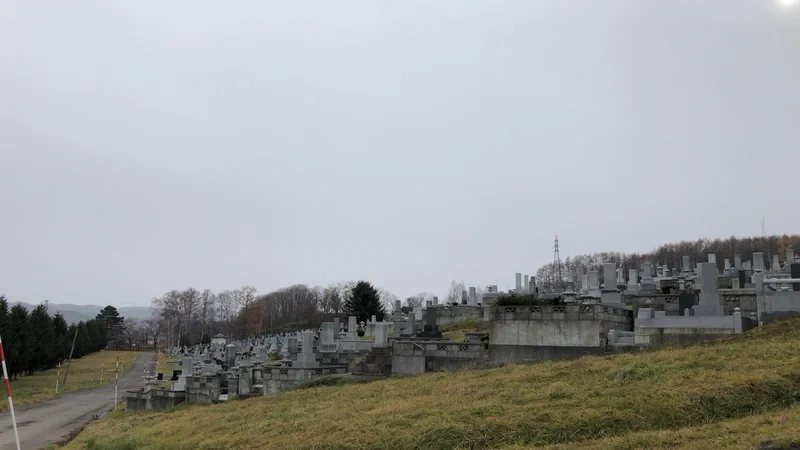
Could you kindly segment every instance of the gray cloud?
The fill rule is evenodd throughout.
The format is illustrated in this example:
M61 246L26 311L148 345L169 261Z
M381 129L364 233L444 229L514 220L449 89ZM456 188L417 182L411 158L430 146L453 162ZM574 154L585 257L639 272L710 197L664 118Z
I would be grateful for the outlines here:
M56 2L46 6L14 0L0 21L0 290L15 300L142 305L165 290L190 286L222 289L248 283L264 291L295 283L324 284L339 280L368 279L402 297L425 290L445 295L450 279L511 286L514 271L531 272L552 258L552 235L560 235L563 254L608 250L645 251L663 242L704 237L759 234L763 215L770 233L798 232L794 174L800 145L800 11L780 8L770 1L594 1L290 2Z

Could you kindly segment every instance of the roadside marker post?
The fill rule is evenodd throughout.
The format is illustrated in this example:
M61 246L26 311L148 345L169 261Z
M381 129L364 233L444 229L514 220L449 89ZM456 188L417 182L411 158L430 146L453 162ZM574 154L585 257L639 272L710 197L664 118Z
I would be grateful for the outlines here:
M114 399L114 410L118 409L117 408L118 390L118 384L119 362L119 356L117 356L116 359L115 378Z
M7 397L9 405L9 410L16 442L16 446L17 450L21 450L20 441L16 421L9 379L6 365L2 343L2 339L0 336L0 364L2 365L2 369Z
M58 363L56 385L55 389L55 393L58 394L58 390L59 384L60 374L61 360L59 359Z

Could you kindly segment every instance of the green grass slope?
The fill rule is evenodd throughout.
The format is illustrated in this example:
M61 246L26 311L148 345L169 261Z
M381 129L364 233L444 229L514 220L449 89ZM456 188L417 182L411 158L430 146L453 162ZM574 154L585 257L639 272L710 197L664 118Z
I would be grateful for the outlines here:
M778 434L783 430L800 429L800 416L794 407L800 400L800 319L779 322L723 341L606 357L589 357L574 361L424 375L364 384L303 389L278 395L214 405L185 405L163 413L141 412L117 413L89 425L67 448L76 449L230 449L285 448L385 449L520 448L555 445L559 448L681 448L685 432L696 436L735 426L737 420L772 421ZM767 436L764 440L787 436Z

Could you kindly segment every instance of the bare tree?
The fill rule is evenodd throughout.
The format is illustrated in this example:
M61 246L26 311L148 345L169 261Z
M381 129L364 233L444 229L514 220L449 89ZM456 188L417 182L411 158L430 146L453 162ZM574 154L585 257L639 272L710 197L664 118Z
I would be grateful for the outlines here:
M385 311L389 312L393 312L394 310L396 300L400 300L398 297L387 290L383 288L377 288L381 304L384 306Z
M235 317L237 309L236 294L232 291L226 290L216 294L216 303L215 308L218 318L224 327L224 330L227 335L232 335Z
M163 332L164 328L164 319L155 314L150 318L142 321L142 328L145 335L145 342L148 343L151 339L153 343L153 348L157 347L159 343L159 339Z
M180 299L179 303L180 307L179 319L180 323L180 333L179 333L181 344L186 344L191 341L189 333L191 329L192 322L199 308L201 294L196 288L188 288L180 293Z
M256 287L244 285L239 289L234 291L234 298L239 309L243 327L241 335L244 337L254 334L250 326L252 316L257 315L251 308L255 304L257 291Z
M465 284L462 282L458 282L454 280L451 283L447 298L447 303L450 304L456 303L460 304L462 300L462 294L465 289Z
M127 348L131 349L135 348L135 344L142 348L142 328L139 322L134 318L126 317L123 324L122 331L126 339L127 343Z
M215 309L216 297L214 293L208 289L203 291L200 297L200 301L198 315L198 320L200 323L200 342L203 342L207 334L210 335L209 326L213 323L215 316Z

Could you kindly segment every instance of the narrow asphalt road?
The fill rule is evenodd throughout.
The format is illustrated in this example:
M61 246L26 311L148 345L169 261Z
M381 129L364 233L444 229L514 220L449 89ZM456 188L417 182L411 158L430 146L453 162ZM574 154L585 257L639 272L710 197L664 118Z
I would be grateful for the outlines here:
M59 398L28 406L15 408L17 424L20 436L22 450L36 450L60 441L92 420L96 416L100 416L114 407L114 383L110 385L63 394ZM118 390L119 402L123 401L127 390L141 388L143 371L146 363L148 372L153 372L157 355L153 353L143 353L135 361L128 371L119 379ZM0 417L0 450L16 450L10 414L4 412Z

